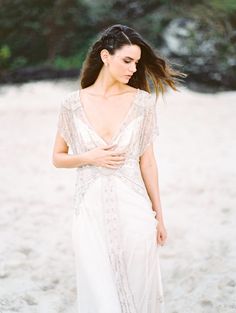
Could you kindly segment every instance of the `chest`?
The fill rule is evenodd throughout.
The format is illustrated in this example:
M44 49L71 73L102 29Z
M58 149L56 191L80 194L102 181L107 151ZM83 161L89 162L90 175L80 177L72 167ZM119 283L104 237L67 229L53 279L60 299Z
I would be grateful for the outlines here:
M99 136L103 138L107 141L110 141L113 137L119 130L125 121L132 109L132 101L128 100L124 101L120 100L119 101L115 100L108 100L98 101L97 99L96 103L92 102L88 102L82 104L82 110L85 118L90 127L94 129Z

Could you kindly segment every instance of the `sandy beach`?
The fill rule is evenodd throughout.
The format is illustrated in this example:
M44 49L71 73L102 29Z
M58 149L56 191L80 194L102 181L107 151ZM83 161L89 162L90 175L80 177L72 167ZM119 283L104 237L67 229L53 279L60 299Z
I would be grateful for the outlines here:
M168 234L167 242L160 250L160 255L166 306L166 313L236 313L236 187L236 92L223 92L215 94L206 94L198 93L182 88L180 92L170 92L158 102L159 137L156 152L163 213ZM74 257L71 238L72 209L75 179L75 169L63 169L55 168L52 163L52 153L57 123L57 116L61 99L69 92L78 88L78 82L74 80L62 80L58 82L47 81L0 87L0 160L1 164L0 199L1 214L0 219L0 313L78 313L75 306L76 292Z

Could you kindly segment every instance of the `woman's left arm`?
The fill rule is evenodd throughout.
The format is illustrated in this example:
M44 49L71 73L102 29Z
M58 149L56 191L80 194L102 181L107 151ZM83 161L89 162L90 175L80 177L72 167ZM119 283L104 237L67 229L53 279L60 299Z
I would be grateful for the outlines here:
M152 203L152 209L157 212L156 217L158 221L158 242L163 245L167 237L167 233L165 228L164 221L161 204L159 187L158 176L158 169L153 149L153 144L150 144L148 148L145 151L140 158L140 166L141 172L146 188L147 192Z

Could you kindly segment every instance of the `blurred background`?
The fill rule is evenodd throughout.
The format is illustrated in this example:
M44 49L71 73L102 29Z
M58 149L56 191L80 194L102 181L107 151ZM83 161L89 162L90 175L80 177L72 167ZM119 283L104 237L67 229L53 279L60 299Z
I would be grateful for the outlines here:
M171 57L171 61L182 65L185 72L191 74L187 80L187 85L198 84L223 90L236 88L236 0L208 0L192 1L182 0L178 1L162 0L137 1L111 0L60 0L56 1L18 0L0 0L0 23L0 83L19 82L49 78L70 77L77 77L89 45L95 40L97 33L112 24L117 23L126 24L134 28L139 32L156 48L167 57Z
M134 28L158 51L180 70L188 74L179 92L168 91L164 96L159 98L158 107L159 138L156 153L163 212L168 234L166 245L159 248L167 313L236 313L236 233L235 229L236 179L236 113L236 0L168 1L60 0L56 1L20 0L0 0L0 178L0 313L76 313L76 283L71 231L75 177L75 169L58 169L52 165L52 153L57 125L57 116L62 98L68 93L78 89L80 70L89 47L97 37L98 32L113 24L120 23Z

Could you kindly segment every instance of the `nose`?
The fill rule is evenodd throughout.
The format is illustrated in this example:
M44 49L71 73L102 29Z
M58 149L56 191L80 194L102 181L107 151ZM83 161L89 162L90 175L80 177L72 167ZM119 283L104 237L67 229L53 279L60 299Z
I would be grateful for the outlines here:
M130 67L128 68L131 70L132 74L137 71L136 64L135 63L131 63Z

